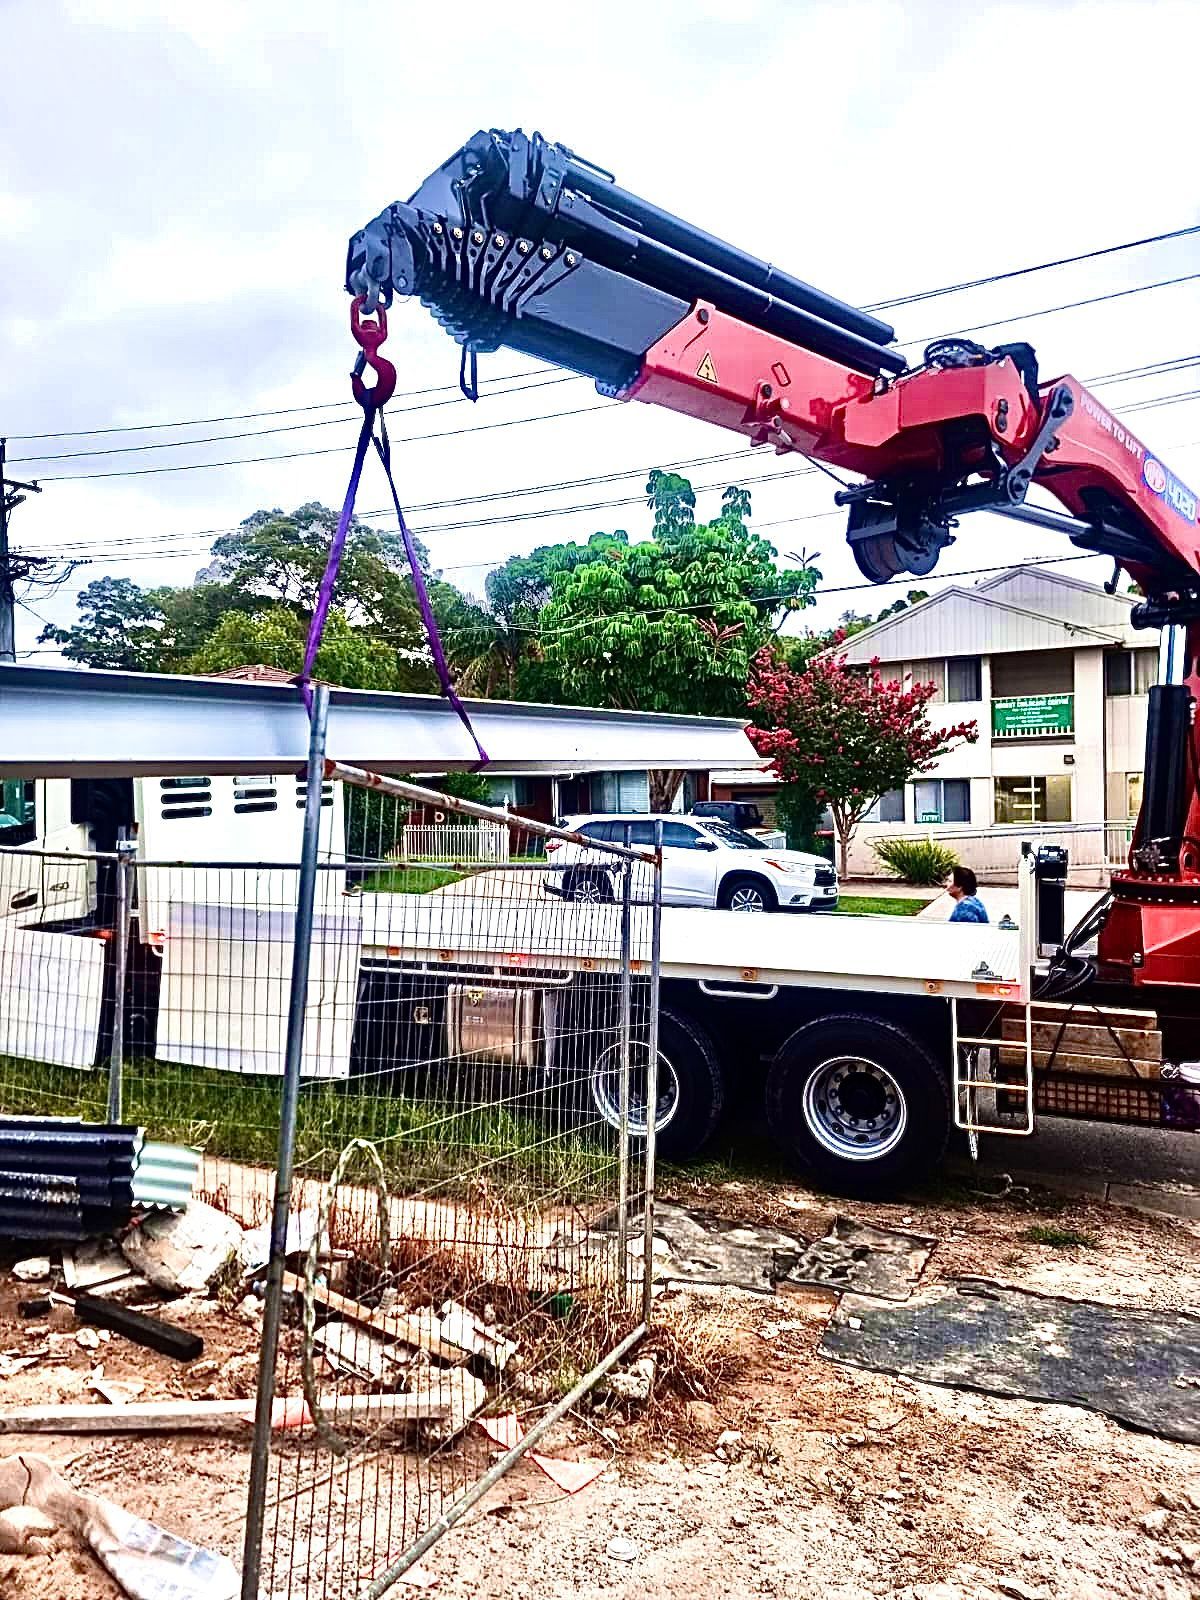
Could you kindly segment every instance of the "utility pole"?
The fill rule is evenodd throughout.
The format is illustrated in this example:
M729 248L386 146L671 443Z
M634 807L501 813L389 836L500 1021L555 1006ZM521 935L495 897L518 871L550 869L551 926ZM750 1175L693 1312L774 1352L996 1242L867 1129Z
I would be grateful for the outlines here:
M27 576L32 564L42 566L44 562L35 558L25 559L11 556L8 531L10 513L25 500L28 493L41 493L39 484L8 479L5 472L6 438L0 438L0 662L15 662L15 581L18 577Z

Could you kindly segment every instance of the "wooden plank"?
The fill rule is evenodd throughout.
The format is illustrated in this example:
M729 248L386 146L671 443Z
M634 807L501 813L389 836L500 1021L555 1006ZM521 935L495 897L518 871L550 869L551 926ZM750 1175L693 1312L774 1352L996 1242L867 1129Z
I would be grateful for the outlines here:
M385 1336L417 1347L440 1360L453 1364L461 1364L467 1359L468 1353L438 1336L426 1322L404 1313L373 1310L324 1286L316 1285L313 1296L317 1302L337 1314ZM304 1290L304 1281L298 1274L284 1273L283 1288L300 1295Z
M76 1317L82 1322L117 1333L134 1343L181 1361L190 1362L198 1358L204 1351L204 1340L192 1331L157 1317L148 1316L90 1294L80 1293L75 1296L73 1303Z
M162 1401L115 1406L93 1405L62 1405L36 1406L0 1411L0 1434L65 1433L111 1434L135 1432L212 1431L253 1424L256 1404L255 1398L236 1400L192 1401ZM322 1401L323 1410L331 1420L365 1417L381 1422L441 1421L453 1414L454 1398L433 1388L422 1394L337 1395ZM275 1401L271 1423L274 1429L295 1429L311 1420L303 1397Z
M1132 1060L1161 1060L1162 1050L1161 1033L1156 1030L1115 1029L1115 1039L1106 1027L1077 1023L1059 1024L1035 1023L1032 1028L1032 1042L1035 1050L1051 1051L1055 1048L1068 1053L1123 1059L1122 1052ZM1018 1018L1006 1017L1002 1021L1002 1038L1009 1043L1023 1043L1025 1038L1024 1022Z
M1057 1025L1065 1020L1076 1023L1103 1027L1106 1023L1116 1028L1128 1028L1137 1031L1153 1031L1160 1026L1157 1012L1100 1008L1084 1004L1071 1004L1033 1003L1030 1008L1033 1020ZM1005 1014L1023 1016L1019 1010L1013 1009Z
M1066 1075L1101 1076L1123 1079L1131 1083L1142 1081L1159 1081L1161 1074L1161 1062L1134 1060L1133 1069L1125 1059L1120 1057L1101 1057L1060 1051L1052 1056L1050 1051L1033 1051L1034 1070L1045 1071L1051 1067L1054 1072ZM999 1055L999 1066L1006 1071L1022 1074L1025 1066L1024 1048L1013 1045L1001 1045Z

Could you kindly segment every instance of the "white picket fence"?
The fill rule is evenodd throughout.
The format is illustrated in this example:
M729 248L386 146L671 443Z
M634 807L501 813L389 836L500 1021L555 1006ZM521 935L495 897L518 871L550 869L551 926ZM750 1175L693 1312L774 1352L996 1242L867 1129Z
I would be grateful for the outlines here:
M507 825L481 820L473 823L413 824L404 826L398 858L407 863L457 863L506 864L510 860L511 834Z

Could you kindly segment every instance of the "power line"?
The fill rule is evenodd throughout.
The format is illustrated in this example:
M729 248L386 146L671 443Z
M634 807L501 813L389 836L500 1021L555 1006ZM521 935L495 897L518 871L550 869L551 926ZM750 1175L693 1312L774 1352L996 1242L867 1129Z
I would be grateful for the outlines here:
M1194 389L1190 391L1181 392L1171 395L1152 398L1129 404L1121 408L1121 415L1127 415L1134 412L1159 408L1163 406L1187 402L1200 398L1200 389Z
M1164 280L1160 280L1078 300L963 327L955 330L955 334L965 334L1080 308L1116 300L1200 279L1200 271ZM903 345L922 345L933 339L956 336L942 332L897 341Z
M229 459L223 461L86 473L41 476L42 483L80 481L208 470L230 466L289 460L333 454L344 454L351 447L341 445L271 455ZM515 418L471 427L393 439L393 444L417 443L554 420L559 420L593 412L613 410L609 402L603 401L599 403L549 414Z
M1047 270L1100 258L1133 249L1200 233L1200 224L1185 227L1027 266L960 282L935 289L921 291L872 303L862 309L873 312L891 309L977 288Z
M59 474L42 477L44 482L78 481L224 468L230 466L297 459L345 451L349 446L332 446L315 449L202 463L188 463L150 468L118 469L92 473ZM968 333L1113 300L1200 279L1197 272L1017 315L959 329L958 333ZM497 428L525 425L607 409L607 403L603 403L550 414L541 414L473 427L407 437L395 442L412 443L477 433ZM162 446L137 446L132 449L184 447L190 441L174 441ZM929 339L945 335L928 335L915 339L905 340L905 344L923 344Z
M201 560L209 551L171 550L170 543L195 539L210 539L239 531L232 527L173 534L155 534L72 543L72 552L86 552L92 560L157 559L194 556ZM486 505L535 493L550 493L638 476L651 470L649 466L470 496L414 504L407 511L412 515L475 504ZM463 519L419 530L423 537L473 528L575 515L639 503L645 498L641 493L586 503ZM755 457L761 452L745 448L668 464L671 471ZM809 463L744 479L741 486L754 490L757 485L812 474L815 466ZM1116 415L1191 401L1200 391L1187 391L1174 396L1158 397L1117 408ZM395 515L390 506L361 512L362 520ZM146 546L129 558L108 553L136 545ZM727 486L718 481L694 486L700 493ZM1093 388L1109 379L1088 380ZM758 528L780 525L758 522ZM1200 362L1200 358L1190 356L1189 361Z
M1073 264L1200 233L1200 225L1193 225L1027 266L872 303L863 308L870 311L884 310L921 302ZM349 409L354 401L342 400L314 404L162 422L120 425L8 435L11 439L24 443L39 440L92 437L122 433L144 432L309 413L316 410ZM397 398L415 398L458 390L457 383L397 391ZM532 368L483 379L486 384L506 382L539 376L544 368ZM570 375L557 381L582 381L580 375Z
M247 413L220 415L174 421L110 426L48 432L8 435L10 439L22 442L74 437L91 437L120 433L143 432L306 413L316 410L356 408L355 400L343 400L255 411ZM449 392L461 393L457 382L421 388L395 391L394 398L413 398ZM505 382L539 375L544 369L534 368L527 371L497 375L481 380L486 384Z
M212 435L199 438L61 452L56 454L37 455L11 459L22 464L185 448L213 443L227 443L249 438L335 426L344 427L355 422L355 417L338 417L317 421L256 429L238 433ZM497 398L579 380L576 374L554 376L496 391L484 398ZM398 415L469 403L463 395L457 395L450 399L427 402L419 406L389 408L389 414Z

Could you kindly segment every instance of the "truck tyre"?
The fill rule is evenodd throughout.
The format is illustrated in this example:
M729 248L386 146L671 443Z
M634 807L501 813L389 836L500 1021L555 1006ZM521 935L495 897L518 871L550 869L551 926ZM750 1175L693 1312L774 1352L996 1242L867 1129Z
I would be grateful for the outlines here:
M576 870L567 878L564 890L564 898L573 902L588 903L610 902L614 899L612 885L605 871L591 870Z
M683 1163L700 1151L714 1132L724 1108L724 1085L721 1069L711 1041L696 1024L669 1010L662 1010L659 1021L658 1111L656 1123L656 1152L659 1159ZM595 1063L589 1080L593 1114L614 1130L620 1126L619 1044L610 1044ZM644 1139L647 1127L645 1077L647 1054L645 1041L634 1040L631 1053L629 1121L635 1142Z
M765 880L755 875L734 873L724 879L719 887L718 904L720 908L744 912L768 912L777 910L778 902L774 890Z
M793 1158L821 1186L853 1195L876 1196L927 1176L940 1160L947 1142L950 1117L948 1080L924 1045L897 1024L864 1014L846 1014L813 1021L792 1034L778 1050L767 1078L766 1103L770 1126Z

